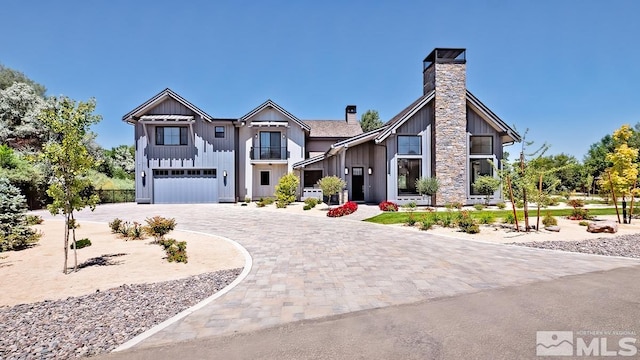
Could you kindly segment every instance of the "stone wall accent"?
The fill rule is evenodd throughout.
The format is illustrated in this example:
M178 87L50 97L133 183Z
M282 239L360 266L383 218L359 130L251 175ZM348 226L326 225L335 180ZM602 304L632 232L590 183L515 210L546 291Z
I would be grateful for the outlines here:
M435 68L435 118L434 122L435 174L440 182L440 188L436 197L436 205L442 205L455 202L466 204L466 196L467 176L466 172L467 152L466 117L466 64L452 63L436 63L431 66Z

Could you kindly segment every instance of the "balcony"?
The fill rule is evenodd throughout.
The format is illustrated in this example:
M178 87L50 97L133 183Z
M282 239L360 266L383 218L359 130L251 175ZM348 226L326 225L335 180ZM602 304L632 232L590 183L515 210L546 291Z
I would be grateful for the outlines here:
M251 160L256 161L260 160L269 161L282 161L286 162L289 156L289 152L288 152L286 147L251 147Z

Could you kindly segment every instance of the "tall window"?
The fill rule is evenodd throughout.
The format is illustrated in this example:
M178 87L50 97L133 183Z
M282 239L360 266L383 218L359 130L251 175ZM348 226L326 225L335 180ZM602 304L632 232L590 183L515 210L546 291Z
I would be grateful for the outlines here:
M160 126L156 128L156 145L188 145L188 131L187 127L166 127Z
M420 178L421 170L421 159L398 159L398 195L414 195L418 194L416 188L416 180Z
M398 155L421 155L421 136L397 136L398 144Z
M493 166L489 160L485 158L471 158L470 161L470 176L469 180L470 190L471 195L485 195L478 192L474 190L473 183L481 176L493 176Z
M225 136L225 127L223 126L216 126L215 129L215 138L224 138Z
M470 136L470 155L489 155L493 154L493 136Z
M281 132L260 132L260 159L282 159L281 138Z

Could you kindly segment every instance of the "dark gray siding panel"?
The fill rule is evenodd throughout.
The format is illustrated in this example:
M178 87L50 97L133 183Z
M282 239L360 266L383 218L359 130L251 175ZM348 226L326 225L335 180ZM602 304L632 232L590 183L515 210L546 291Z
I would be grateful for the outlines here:
M371 141L346 149L345 166L350 169L350 173L346 176L347 186L351 195L352 183L352 167L362 167L364 170L364 188L365 202L372 203L378 203L386 199L386 173L384 147L376 145ZM372 168L372 174L368 175L368 168Z
M425 130L431 122L433 118L433 101L425 106L410 118L406 122L400 126L396 132L399 134L417 134Z

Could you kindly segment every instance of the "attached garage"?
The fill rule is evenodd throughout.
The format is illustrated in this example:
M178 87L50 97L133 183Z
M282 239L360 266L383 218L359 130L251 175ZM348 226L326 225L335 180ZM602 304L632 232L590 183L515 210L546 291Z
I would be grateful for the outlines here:
M197 203L215 203L219 202L218 193L217 169L177 169L172 170L158 169L153 171L153 202L157 204L174 204Z

